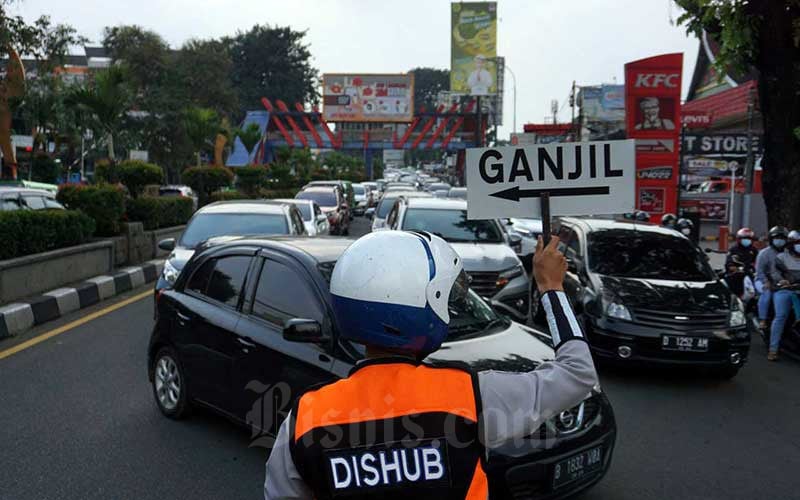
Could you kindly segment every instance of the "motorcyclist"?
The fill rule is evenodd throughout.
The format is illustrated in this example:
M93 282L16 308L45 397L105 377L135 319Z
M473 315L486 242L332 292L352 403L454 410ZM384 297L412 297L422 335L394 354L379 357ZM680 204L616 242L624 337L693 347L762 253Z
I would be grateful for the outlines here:
M755 233L749 228L745 227L736 232L736 244L730 248L726 257L725 265L727 270L732 271L731 267L741 265L745 266L745 272L750 274L755 272L755 264L758 252L753 245L755 237Z
M681 218L677 220L675 225L675 229L682 233L684 235L690 238L693 232L694 227L694 223L689 219Z
M760 295L758 303L758 314L761 329L766 329L772 300L772 294L775 283L771 282L775 271L775 259L785 248L788 236L788 230L782 226L774 226L769 230L768 235L769 245L760 251L757 256L756 263L756 289Z
M774 270L771 281L776 284L773 296L775 315L771 328L770 341L768 360L773 361L777 360L780 342L789 313L790 308L794 308L795 321L800 321L800 291L795 287L800 286L800 231L794 230L787 234L787 250L776 256Z
M355 498L488 498L488 480L483 465L487 449L522 441L549 418L580 402L598 382L591 354L562 287L568 263L558 249L559 239L555 236L545 248L540 237L534 257L533 270L555 346L555 359L528 373L514 373L491 370L474 373L464 364L425 363L426 356L438 349L447 335L452 305L468 300L468 285L460 257L444 240L428 233L385 231L364 236L348 247L334 266L330 287L332 306L340 337L366 346L366 359L356 364L348 377L301 394L281 427L266 466L265 499L333 498L351 494ZM424 463L431 474L405 473L401 481L397 464L399 454ZM378 480L382 468L384 481Z
M677 217L671 213L667 213L662 216L661 221L662 226L667 228L674 229L677 221Z

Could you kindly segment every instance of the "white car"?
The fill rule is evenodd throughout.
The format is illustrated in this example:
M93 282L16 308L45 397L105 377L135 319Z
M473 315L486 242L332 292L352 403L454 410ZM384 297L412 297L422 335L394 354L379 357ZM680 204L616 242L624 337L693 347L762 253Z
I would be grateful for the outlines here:
M309 236L330 235L330 225L326 216L322 211L319 205L314 200L298 199L276 199L275 201L295 205L301 213L305 228Z
M537 239L542 233L542 222L540 219L526 218L508 218L500 221L505 224L505 228L508 233L518 235L521 239L521 247L518 255L525 266L527 271L531 272L532 259L537 243Z
M355 183L352 186L354 193L354 197L355 205L352 210L354 215L363 215L369 206L370 196L369 190L363 184Z
M387 191L375 210L373 218L372 231L376 231L385 229L387 215L397 199L401 197L426 197L430 198L432 194L409 189L411 190L399 191Z

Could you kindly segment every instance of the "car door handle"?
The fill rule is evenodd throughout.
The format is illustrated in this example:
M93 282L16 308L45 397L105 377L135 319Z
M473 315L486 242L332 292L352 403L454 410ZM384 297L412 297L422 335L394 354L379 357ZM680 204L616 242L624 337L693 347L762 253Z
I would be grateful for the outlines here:
M252 342L241 337L237 337L237 341L242 345L248 347L254 347L257 345L256 344Z
M178 319L178 323L182 325L184 325L192 319L190 317L179 312L177 312L176 315Z

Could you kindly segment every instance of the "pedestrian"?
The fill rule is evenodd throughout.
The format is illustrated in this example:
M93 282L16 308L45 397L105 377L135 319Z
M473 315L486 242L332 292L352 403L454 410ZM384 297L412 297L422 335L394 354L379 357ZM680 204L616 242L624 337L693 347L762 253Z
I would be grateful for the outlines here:
M771 278L775 272L775 258L784 250L789 231L783 226L775 226L768 231L768 237L769 245L760 251L757 256L756 263L756 289L760 295L758 302L758 315L760 322L760 328L766 331L772 300L773 284Z
M555 236L545 248L540 237L532 266L555 347L555 360L527 373L491 371L473 372L464 364L427 363L422 360L438 349L447 335L451 303L463 303L469 288L460 257L443 239L428 233L388 231L369 234L353 243L336 262L330 285L334 313L341 337L366 346L366 359L355 366L348 377L306 392L298 398L280 430L265 469L264 499L330 498L342 495L381 498L488 498L488 480L483 465L487 450L529 435L547 419L579 403L597 383L597 376L587 344L561 286L568 264L558 249L559 239Z
M771 281L776 284L773 296L775 315L771 328L768 360L773 361L777 360L781 338L791 308L793 308L795 321L800 321L800 291L796 288L800 283L800 232L793 230L787 236L787 250L777 255L775 261L774 271Z

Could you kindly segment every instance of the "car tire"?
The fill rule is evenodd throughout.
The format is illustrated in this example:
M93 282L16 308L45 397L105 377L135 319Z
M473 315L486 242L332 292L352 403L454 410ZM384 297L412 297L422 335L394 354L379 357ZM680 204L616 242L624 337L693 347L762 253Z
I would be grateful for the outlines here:
M169 347L163 347L157 353L153 367L153 377L152 386L155 399L160 410L166 417L176 420L182 419L189 415L191 408L189 400L185 373L175 350Z

